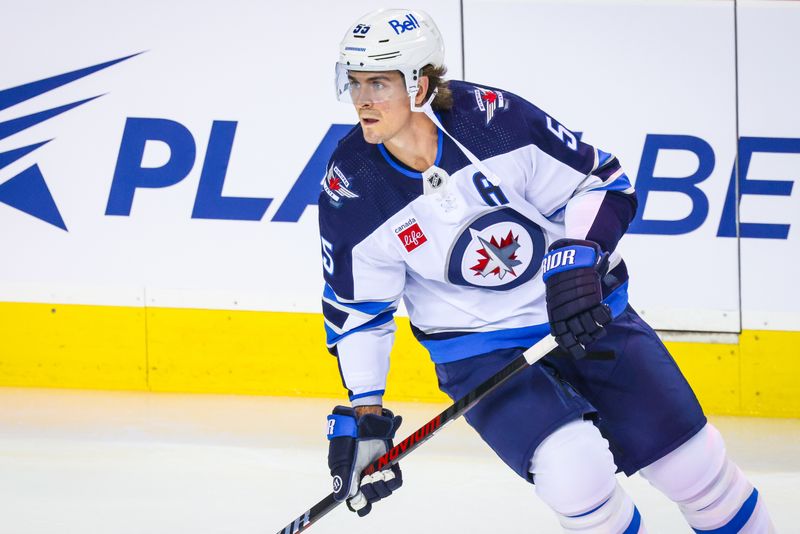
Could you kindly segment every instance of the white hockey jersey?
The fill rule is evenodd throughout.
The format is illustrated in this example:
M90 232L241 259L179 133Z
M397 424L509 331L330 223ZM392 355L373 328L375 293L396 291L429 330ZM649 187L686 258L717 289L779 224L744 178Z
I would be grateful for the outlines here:
M462 359L503 348L531 346L549 332L540 266L549 244L563 237L590 239L612 254L610 271L603 279L604 298L616 316L627 306L627 270L614 250L636 211L634 190L615 157L580 141L576 135L529 102L509 92L452 80L453 109L436 114L443 127L481 161L477 167L441 129L435 165L423 173L407 168L380 145L366 144L359 125L341 140L331 158L319 198L319 216L325 284L322 303L328 347L338 358L342 379L354 404L378 404L384 391L395 327L393 315L402 297L405 301L414 333L437 364Z

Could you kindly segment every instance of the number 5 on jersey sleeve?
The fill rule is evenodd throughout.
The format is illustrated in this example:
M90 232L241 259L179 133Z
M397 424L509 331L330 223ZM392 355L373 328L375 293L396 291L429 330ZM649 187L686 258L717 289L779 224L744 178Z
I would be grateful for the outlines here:
M332 255L333 247L331 243L324 238L325 237L320 236L322 249L322 260L323 268L329 275L333 275L334 271L334 261Z
M572 150L577 150L578 145L576 136L562 125L556 122L549 116L545 114L546 120L546 125L549 131L556 136Z

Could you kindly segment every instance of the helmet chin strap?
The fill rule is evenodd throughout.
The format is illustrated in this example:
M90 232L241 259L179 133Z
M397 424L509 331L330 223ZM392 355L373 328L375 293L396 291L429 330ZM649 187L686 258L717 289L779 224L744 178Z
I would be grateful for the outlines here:
M430 108L433 101L438 93L438 87L434 89L433 93L430 96L421 106L417 106L415 102L419 89L418 87L414 87L413 89L409 90L409 94L410 106L412 112L425 112L426 107Z
M500 177L493 172L467 148L445 129L433 110L431 105L438 91L437 87L428 99L420 106L415 106L415 99L418 89L416 88L409 92L411 109L414 112L423 112L434 124L438 128L451 139L467 158L487 179L492 185L496 186L501 183ZM557 225L550 221L538 212L532 213L527 213L538 225L557 235L560 231Z
M411 106L411 110L415 112L422 112L441 130L453 141L469 160L489 181L493 185L498 186L502 180L494 173L468 149L446 130L441 123L432 108L432 103L438 92L438 88L436 88L428 99L420 106L415 106L415 99L418 89L409 92Z

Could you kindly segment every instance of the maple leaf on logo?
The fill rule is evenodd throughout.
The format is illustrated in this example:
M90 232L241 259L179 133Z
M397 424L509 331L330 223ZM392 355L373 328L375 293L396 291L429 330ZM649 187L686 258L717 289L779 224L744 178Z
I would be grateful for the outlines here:
M482 96L482 98L486 101L490 103L494 103L497 98L497 95L492 91L486 91Z
M342 181L337 177L334 176L329 179L329 188L334 191L339 190L341 186L340 182Z
M513 243L517 242L517 237L513 235L510 229L506 237L502 238L499 245L496 242L494 237L492 237L491 243L501 248L505 248ZM516 255L515 252L508 258L512 259L516 259ZM516 251L517 246L513 251Z
M516 251L520 246L518 242L518 236L514 236L510 229L508 234L498 242L494 236L488 242L478 235L478 239L482 246L477 252L481 256L476 264L469 268L475 272L475 276L480 275L484 277L493 274L503 279L506 273L510 273L515 276L514 267L523 264L517 258Z
M486 276L483 272L485 268L488 264L490 260L490 258L488 254L483 247L477 251L482 257L478 259L478 263L470 268L470 269L475 271L475 276L481 275Z

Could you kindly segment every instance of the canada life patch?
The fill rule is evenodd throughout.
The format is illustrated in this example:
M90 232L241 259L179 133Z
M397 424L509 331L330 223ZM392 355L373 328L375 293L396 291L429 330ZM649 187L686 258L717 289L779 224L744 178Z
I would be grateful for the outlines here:
M397 235L407 252L411 252L426 242L428 241L415 218L413 217L408 220L394 229L395 234Z

